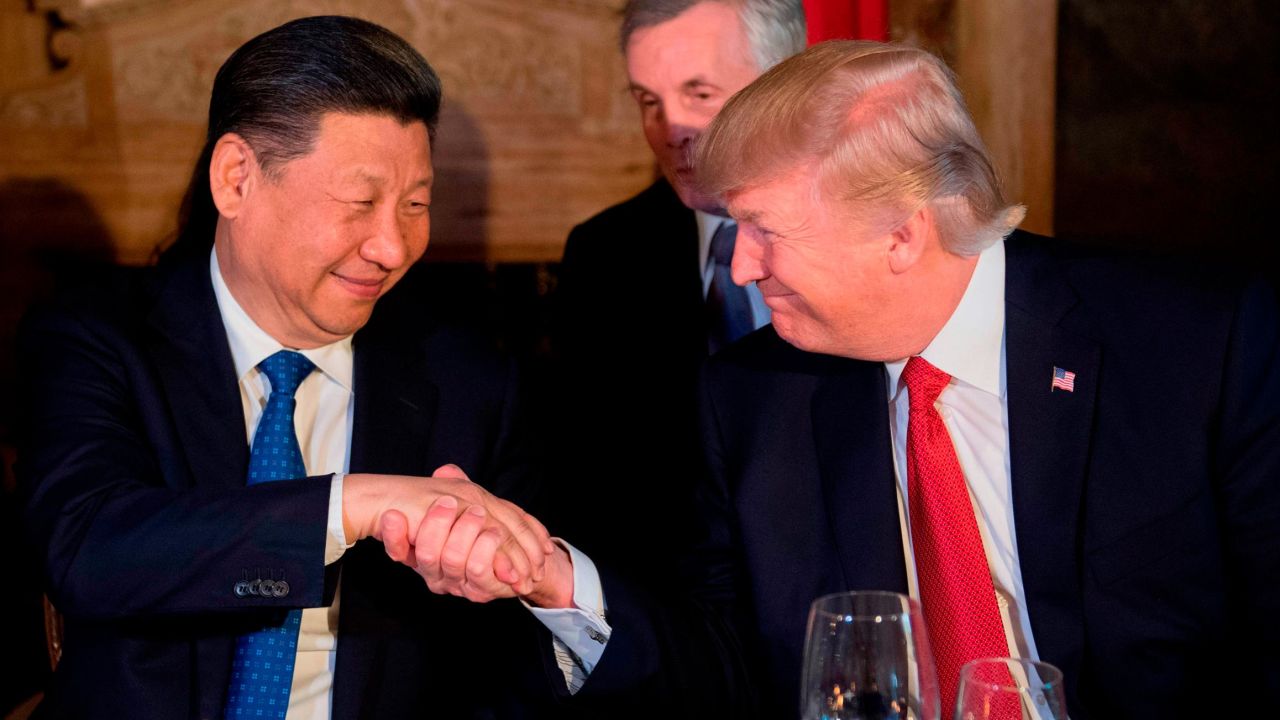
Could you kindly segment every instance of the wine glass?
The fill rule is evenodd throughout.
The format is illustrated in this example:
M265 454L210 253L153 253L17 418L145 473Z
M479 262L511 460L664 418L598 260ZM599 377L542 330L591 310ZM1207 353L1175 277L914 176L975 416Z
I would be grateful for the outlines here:
M1063 688L1063 676L1059 669L1048 663L1012 658L987 658L967 662L961 669L955 716L955 720L1068 720Z
M802 678L801 717L805 720L883 720L887 719L938 720L941 716L937 678L919 603L904 595L889 592L861 591L823 596L812 603L808 622Z

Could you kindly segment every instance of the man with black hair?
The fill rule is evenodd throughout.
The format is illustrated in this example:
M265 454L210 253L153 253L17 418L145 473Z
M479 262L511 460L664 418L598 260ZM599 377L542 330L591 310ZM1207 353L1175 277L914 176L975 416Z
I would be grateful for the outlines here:
M20 345L28 426L19 467L28 536L42 550L48 593L65 618L65 653L39 711L41 717L162 718L522 717L540 713L523 694L525 666L543 683L530 614L511 601L480 605L439 593L491 600L480 584L462 587L442 575L473 546L497 551L487 579L526 592L543 573L552 544L543 527L508 500L529 503L529 448L519 432L517 393L511 365L482 346L434 324L395 287L428 245L433 139L441 96L437 75L405 41L379 26L353 18L315 17L291 22L250 40L227 60L214 81L206 142L189 191L183 235L157 266L68 296L27 318ZM406 530L428 517L447 518L467 546L408 547Z

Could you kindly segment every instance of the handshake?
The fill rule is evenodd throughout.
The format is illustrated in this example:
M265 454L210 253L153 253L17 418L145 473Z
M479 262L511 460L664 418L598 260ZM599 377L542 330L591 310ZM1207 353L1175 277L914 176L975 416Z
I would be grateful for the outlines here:
M573 565L566 550L552 541L544 525L517 506L495 496L472 482L459 467L445 464L429 477L353 474L343 480L343 524L348 542L371 536L381 541L390 557L418 571L432 592L460 596L476 602L519 596L532 605L549 608L572 607Z

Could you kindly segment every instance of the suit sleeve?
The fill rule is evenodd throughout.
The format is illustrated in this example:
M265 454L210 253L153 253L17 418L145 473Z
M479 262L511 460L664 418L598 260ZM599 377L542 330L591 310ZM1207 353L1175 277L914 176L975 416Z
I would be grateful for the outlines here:
M1256 284L1245 293L1235 316L1228 349L1219 426L1220 445L1216 456L1220 521L1225 534L1226 560L1230 582L1228 611L1238 616L1237 631L1244 640L1237 645L1253 654L1244 667L1261 669L1260 686L1267 691L1267 701L1258 706L1280 706L1280 658L1274 651L1280 639L1280 545L1280 334L1280 319L1274 289Z
M138 401L140 355L118 327L64 307L28 317L19 338L19 367L25 382L21 414L26 424L17 471L25 501L25 525L31 547L40 549L50 598L65 615L79 619L110 620L248 609L321 606L324 598L324 552L329 477L285 481L227 491L186 487L164 470L176 462L167 411ZM283 597L236 596L235 581L255 577L287 580L291 590Z
M744 645L746 623L732 499L721 454L720 423L705 382L701 409L707 460L701 478L687 484L691 497L651 497L654 532L679 533L686 552L670 561L680 566L677 582L640 582L611 568L606 560L598 563L613 632L603 655L578 696L585 703L610 703L640 710L640 714L663 713L685 716L755 717L760 710L749 676L750 649ZM687 469L669 468L676 473Z

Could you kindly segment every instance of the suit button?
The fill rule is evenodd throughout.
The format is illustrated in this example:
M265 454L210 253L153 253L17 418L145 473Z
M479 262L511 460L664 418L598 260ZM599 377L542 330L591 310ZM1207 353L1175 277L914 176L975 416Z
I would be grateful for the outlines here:
M286 580L275 581L273 592L273 596L279 598L287 596L290 591L290 587Z
M249 588L249 582L243 580L236 583L234 587L234 592L237 597L246 597L249 593L248 586Z

